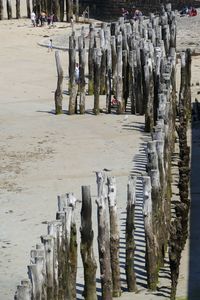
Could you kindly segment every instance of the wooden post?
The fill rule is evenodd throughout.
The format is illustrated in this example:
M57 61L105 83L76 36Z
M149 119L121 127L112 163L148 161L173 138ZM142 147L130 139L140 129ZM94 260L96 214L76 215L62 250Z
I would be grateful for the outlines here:
M67 207L67 209L72 208L71 220L70 237L69 257L70 273L71 281L71 285L72 299L76 300L76 286L77 266L77 234L75 218L74 213L76 203L77 199L74 197L73 193L68 193L67 196L67 202L69 207Z
M116 90L116 98L118 102L118 106L117 113L120 114L124 113L125 109L125 106L123 98L123 87L122 70L122 46L120 45L121 46L117 46L117 78L116 85L117 83Z
M20 285L17 286L17 290L14 297L14 300L31 300L31 286L30 281L26 280L22 280Z
M20 17L20 0L16 0L16 19L19 19Z
M137 177L133 176L135 177L129 177L129 181L127 187L127 206L126 211L127 209L126 226L126 278L128 290L130 292L136 292L137 290L136 281L136 277L134 269L134 254L135 250L134 231L135 226L134 222L134 218L136 201L136 183Z
M100 81L101 63L101 58L102 54L101 53L101 49L97 48L95 48L94 51L94 107L93 111L95 115L98 115L100 112L99 102L100 90Z
M120 238L118 222L117 210L116 195L116 181L115 177L108 177L107 181L108 185L108 201L109 205L110 225L110 249L111 267L112 273L113 293L113 297L120 297L121 295L120 271L119 256L119 244Z
M8 19L12 19L12 9L11 0L7 0L6 4L7 2L7 13Z
M60 21L60 0L54 0L53 5L54 3L54 13L57 18L58 21Z
M66 4L67 16L67 22L70 22L71 20L72 17L73 19L73 0L66 0Z
M64 6L65 8L64 1L66 0L60 0L60 21L63 22L64 20Z
M106 93L106 48L105 37L105 33L103 28L101 28L100 33L100 45L102 57L101 58L101 64L100 81L100 93L101 95ZM103 24L105 28L105 23L103 23Z
M123 99L125 108L125 112L126 110L127 102L129 94L129 80L128 76L129 72L128 57L128 53L127 50L123 50L122 53L122 61L123 65L122 70L123 86Z
M0 20L3 20L4 12L3 0L0 0Z
M94 49L96 45L95 44L95 36L94 25L92 24L90 24L89 33L89 43L88 60L88 79L89 77L88 86L88 93L89 95L93 95L94 93Z
M97 266L96 261L94 256L93 245L93 239L94 235L92 227L92 206L90 190L90 186L82 186L82 198L81 221L81 226L80 230L81 234L81 243L80 247L81 255L83 263L84 271L84 300L97 300L96 287L96 272Z
M112 60L112 92L115 97L116 97L117 81L117 57L116 44L116 40L115 36L111 36L111 44Z
M112 58L111 47L109 46L106 52L107 54L107 66L106 83L106 92L107 90L106 99L106 109L108 113L111 113L111 105L112 89Z
M30 18L31 16L31 11L30 4L30 0L26 0L27 12L27 18Z
M33 299L42 298L47 296L46 283L47 280L46 275L46 261L44 253L44 248L41 248L41 246L36 245L36 249L32 251L31 252L31 263L28 267L28 274L31 281L32 287L32 293Z
M44 245L45 254L46 272L46 276L47 294L47 299L52 300L54 300L54 239L52 236L48 235L41 237L41 240Z
M80 101L79 108L80 114L84 114L85 112L85 74L86 54L86 50L84 46L84 40L83 36L79 36L78 40L79 48L79 70L80 74L79 83Z
M100 196L96 201L98 209L97 211L98 219L98 242L99 258L100 268L101 280L102 296L102 300L111 300L112 298L112 278L111 269L110 254L109 229L108 231L106 212L106 202L104 196Z
M56 51L55 54L56 65L57 71L57 87L55 93L54 100L55 98L55 114L61 114L63 113L62 108L62 101L63 97L62 93L63 93L62 87L63 77L63 71L60 60L60 56L59 51Z
M147 280L147 284L149 289L152 290L156 290L158 279L158 268L157 264L158 258L157 252L156 241L155 236L153 231L152 216L152 208L151 187L151 180L149 176L144 176L143 178L143 182L144 204L144 210L143 208L144 216L145 237L146 241L146 258Z
M75 19L78 24L79 21L79 0L76 0L75 11Z
M180 218L176 218L172 223L170 229L169 251L169 260L171 276L171 293L170 298L171 300L175 300L176 298L176 291L178 282L179 272L179 266L180 264L182 247L181 246L182 234L182 230Z
M75 38L73 34L69 37L69 76L70 80L69 87L70 94L69 101L69 113L70 115L75 113L77 110L77 101L78 83L75 77L76 59L76 51Z

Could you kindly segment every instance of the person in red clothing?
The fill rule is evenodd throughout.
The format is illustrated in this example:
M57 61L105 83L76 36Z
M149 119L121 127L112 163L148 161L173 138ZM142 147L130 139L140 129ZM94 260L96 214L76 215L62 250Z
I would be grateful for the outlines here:
M197 10L193 7L191 7L189 11L189 16L196 16L197 14Z

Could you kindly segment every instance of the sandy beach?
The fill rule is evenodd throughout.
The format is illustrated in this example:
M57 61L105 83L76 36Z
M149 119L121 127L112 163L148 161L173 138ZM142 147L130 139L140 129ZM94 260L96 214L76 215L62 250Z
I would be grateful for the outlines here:
M41 47L38 43L47 39L70 34L71 29L68 23L56 23L56 27L49 29L48 27L32 28L30 20L25 19L0 21L0 38L2 42L0 52L0 95L1 107L0 114L1 130L0 149L1 153L0 162L0 217L1 221L0 232L0 300L12 300L17 285L26 275L30 257L30 251L40 240L40 236L46 233L46 223L55 219L57 204L57 195L73 191L79 200L81 196L81 185L90 185L93 199L93 224L96 224L96 185L94 172L106 168L110 169L117 180L117 194L119 213L122 228L125 224L123 219L126 205L126 185L131 172L141 175L146 169L137 163L137 157L144 152L143 143L150 137L143 132L144 126L144 117L132 115L110 115L102 114L95 116L89 113L93 103L93 97L88 97L86 106L89 112L84 115L78 115L70 116L65 113L68 108L68 96L64 95L63 101L64 115L55 116L54 112L54 93L56 86L55 50L49 53L47 47ZM154 294L148 292L145 286L145 273L139 264L138 271L138 283L139 293L133 297L139 300L145 299L152 300L168 299L170 282L168 274L160 279L161 290ZM179 285L177 295L183 297L187 295L188 251L188 245L183 255ZM192 89L193 97L197 97L198 87L196 83L199 79L199 57L194 57L193 62ZM77 295L77 299L84 299L81 295L83 282L82 265L79 260L78 273L78 279L80 290ZM190 46L185 40L181 45L183 29L178 32L178 49ZM64 50L61 55L65 76L67 75L67 56ZM121 299L131 299L133 294L124 293ZM138 251L143 247L141 239L138 243ZM79 216L81 205L77 205L77 214ZM66 77L63 86L67 90L67 82ZM198 44L194 49L198 54ZM81 225L77 220L77 229ZM184 25L182 19L178 24ZM97 242L95 237L95 247L97 247ZM124 272L122 259L122 273ZM77 25L77 30L82 25ZM193 31L191 26L190 35Z

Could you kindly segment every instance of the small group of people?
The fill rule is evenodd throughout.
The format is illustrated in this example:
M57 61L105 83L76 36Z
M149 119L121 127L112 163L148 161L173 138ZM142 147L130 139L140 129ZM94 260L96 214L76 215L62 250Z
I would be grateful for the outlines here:
M33 11L31 14L31 21L33 26L36 27L40 26L41 27L45 25L46 24L50 25L48 26L53 26L53 24L55 21L55 17L53 13L51 13L51 14L47 16L45 12L43 11L38 15Z
M132 8L130 12L127 10L123 8L121 10L122 18L123 16L125 20L133 19L134 20L138 20L140 16L141 17L143 15L141 11L138 9Z
M197 15L197 11L194 7L190 6L191 7L186 6L185 5L181 11L180 10L180 15L183 16L187 15L188 16L196 16Z

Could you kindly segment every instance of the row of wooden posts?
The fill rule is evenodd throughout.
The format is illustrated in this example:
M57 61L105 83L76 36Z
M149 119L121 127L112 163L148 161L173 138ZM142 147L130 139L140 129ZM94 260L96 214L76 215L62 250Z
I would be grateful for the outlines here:
M150 18L147 20L142 17L137 21L132 20L125 22L124 18L120 18L118 22L107 23L103 23L100 29L94 28L93 24L90 25L89 32L86 39L84 27L82 28L80 36L76 37L75 32L69 37L69 65L68 76L69 80L68 84L69 90L69 114L79 113L84 115L85 111L85 103L86 95L94 95L94 114L98 114L103 110L100 106L100 95L105 95L106 103L106 113L112 113L111 102L113 94L117 101L117 111L119 114L124 113L130 105L131 113L136 113L141 115L145 114L147 119L146 126L147 132L155 123L157 112L157 82L161 67L159 67L160 61L159 51L164 51L167 56L170 50L176 46L176 30L175 15L171 8L170 4L167 4L167 12L163 9L160 16L150 14ZM63 90L62 86L63 80L63 73L62 62L60 61L59 52L55 52L58 77L55 95L55 110L56 114L63 113L62 108ZM79 63L79 68L80 74L78 83L76 76L76 64ZM76 57L77 49L79 55ZM152 120L152 113L154 117Z
M181 210L173 216L173 220L171 223L171 186L172 182L171 173L171 162L175 139L174 135L177 112L175 89L176 68L176 52L171 50L171 56L164 57L164 52L161 52L161 58L163 71L158 78L158 105L156 125L151 130L152 141L147 142L146 152L147 158L146 175L142 176L143 188L143 207L146 250L145 256L147 276L147 288L155 291L158 283L159 268L163 265L167 248L169 244L169 258L171 274L172 288L171 299L175 299L179 260L185 241L185 228L186 214L181 215ZM77 232L74 214L77 200L72 192L58 197L58 210L55 221L48 223L47 235L41 237L42 244L36 245L36 249L31 251L31 263L28 267L29 280L23 280L17 288L15 300L42 299L54 300L67 299L76 299L77 251ZM96 172L97 190L98 251L101 281L102 300L121 296L120 263L119 255L120 245L120 234L118 221L116 183L115 177L109 176L104 172ZM84 288L83 295L86 300L97 300L96 279L97 262L95 256L93 245L94 235L92 224L92 201L89 186L82 186L81 231L80 249L84 272ZM188 150L186 138L187 124L189 120L190 96L190 73L191 59L189 50L182 55L180 102L178 115L180 119L181 136L179 134L180 150L180 162L186 157L184 166L180 163L180 179L179 183L180 195L180 202L177 207L177 212L179 207L187 205L187 215L189 206L188 197L188 184L189 180L186 176L188 172ZM137 176L131 176L127 185L126 220L126 254L125 263L127 290L131 292L137 292L136 277L134 269L134 263L135 241L134 237L135 223L136 189Z
M69 22L75 13L75 19L77 23L79 20L79 0L32 0L32 9L39 17L42 11L43 12L44 12L48 15L54 14L57 20L63 22L65 19L65 8L66 10L66 21ZM6 0L7 17L8 19L12 19L13 18L12 7L12 1L10 0ZM20 5L20 0L16 0L16 17L17 19L21 18ZM26 0L27 13L27 17L30 18L31 14L31 0ZM0 20L4 20L4 11L3 0L0 0Z
M134 86L136 81L142 84L128 96L135 94L130 104L141 114L145 113L145 129L151 133L152 140L147 143L146 151L147 159L146 174L142 176L143 188L143 206L146 253L145 257L147 276L147 288L155 291L158 283L159 270L164 264L164 258L168 249L172 287L171 292L171 300L175 299L181 253L187 237L189 204L189 149L187 145L187 127L190 117L190 107L191 55L189 49L181 55L181 83L178 108L176 101L176 66L175 33L170 27L174 22L173 14L169 8L167 12L163 11L161 17L157 20L152 14L148 24L157 24L155 39L155 45L140 35L137 39L132 39L139 47L129 51L129 57L132 50L136 69L134 67ZM31 250L31 263L28 267L29 281L24 281L17 287L16 300L43 299L53 300L68 299L76 299L77 250L76 225L74 215L77 198L70 193L58 198L58 210L55 221L48 224L47 235L41 238L42 244L37 245L35 250ZM107 176L105 172L96 172L97 186L97 198L98 252L100 271L102 300L108 300L121 295L121 286L119 256L120 246L119 242L120 234L117 213L116 179L111 176ZM84 290L83 295L86 300L97 300L96 283L96 274L97 264L93 247L94 234L92 224L92 204L89 186L82 186L81 233L80 248L84 272ZM129 178L127 189L126 230L126 260L125 264L127 288L129 292L137 292L136 275L134 269L134 256L135 248L134 231L135 227L136 183L137 177L133 176ZM175 132L177 128L179 139L179 183L180 199L175 208L175 214L171 214L172 183L171 164L175 141ZM126 41L124 30L118 39L120 46L117 55L121 66L121 40ZM117 84L116 93L122 95L123 89L117 92L121 77L117 75L116 80ZM56 52L57 65L61 70L61 65L58 52ZM138 94L142 94L141 101L146 101L145 108L138 100ZM125 109L125 100L121 96L121 108ZM62 89L57 88L57 93L62 97ZM74 81L71 81L70 88L72 94ZM94 52L103 51L99 48L93 48ZM180 126L175 123L178 114ZM94 91L96 91L95 80L94 81ZM124 24L121 20L118 24ZM70 41L74 41L73 35ZM130 83L132 77L128 77ZM112 81L115 80L112 74Z

